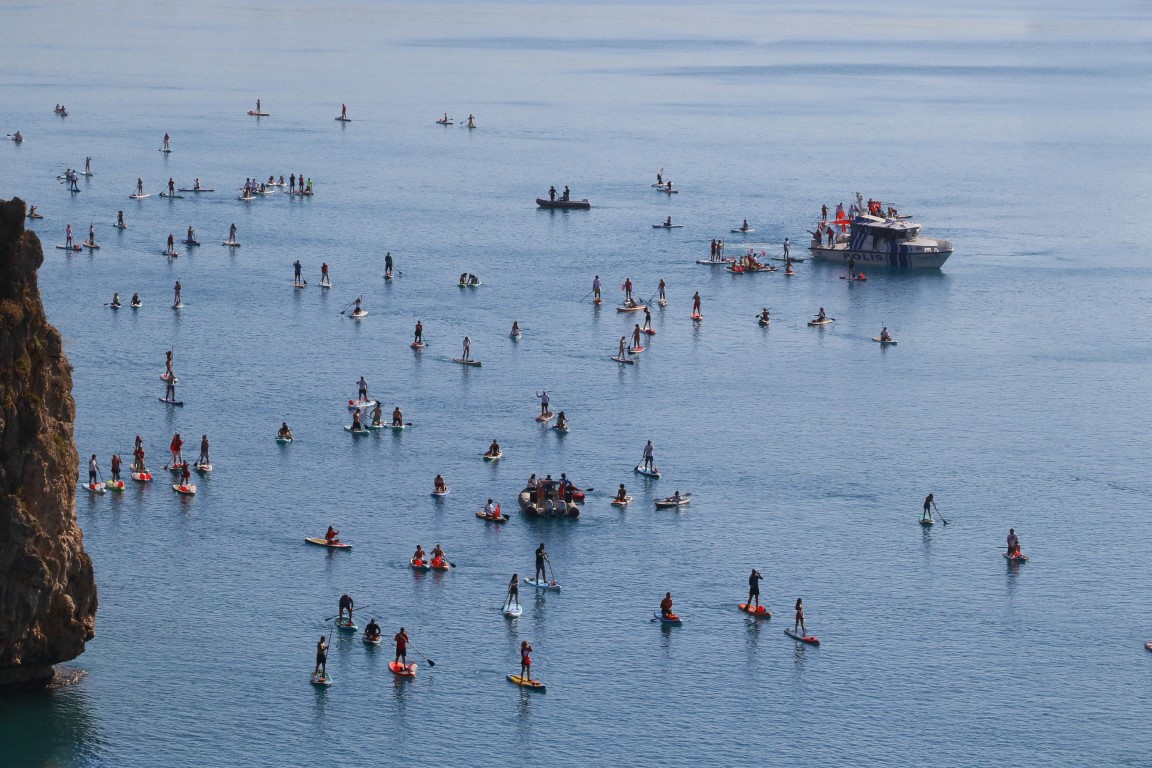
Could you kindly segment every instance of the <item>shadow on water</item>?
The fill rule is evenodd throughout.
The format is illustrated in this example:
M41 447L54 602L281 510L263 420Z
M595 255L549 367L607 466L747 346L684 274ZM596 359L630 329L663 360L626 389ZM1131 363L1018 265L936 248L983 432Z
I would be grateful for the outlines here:
M70 667L57 667L57 681L45 690L0 698L0 741L3 745L4 756L0 761L3 765L40 766L99 766L102 741L96 728L83 682L84 672Z

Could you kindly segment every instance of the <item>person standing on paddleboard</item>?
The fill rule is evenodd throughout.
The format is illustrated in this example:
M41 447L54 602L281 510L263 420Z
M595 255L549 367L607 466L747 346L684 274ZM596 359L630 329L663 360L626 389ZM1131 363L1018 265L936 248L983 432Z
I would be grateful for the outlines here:
M181 284L178 279L174 286L174 305L178 305L182 304L182 288ZM172 235L170 235L170 244L171 242Z
M753 568L748 580L749 588L749 595L746 603L748 608L751 609L755 598L755 606L759 609L759 583L763 578L759 572Z
M643 450L643 468L650 471L654 469L653 445L651 440L648 440Z
M540 399L541 410L540 415L545 417L549 412L550 399L547 390L545 390L535 395Z
M528 641L523 640L520 649L521 658L520 677L522 683L531 683L531 653L534 649Z
M641 347L641 328L639 324L635 324L634 330L632 336L632 345L635 350Z
M357 383L358 389L358 402L363 403L368 401L368 385L364 376L362 375Z
M550 564L550 559L548 555L545 551L545 544L542 542L535 552L535 567L534 578L537 584L542 584L546 582L546 576L545 563Z
M170 379L175 378L173 368L173 350L166 351L166 378Z
M396 655L393 661L400 664L407 668L406 651L407 645L409 641L409 637L402 626L399 631L394 637Z
M595 275L593 283L593 293L594 301L598 304L601 300L601 282L599 275Z
M1020 554L1020 549L1019 540L1013 528L1010 529L1007 539L1007 548L1009 556L1016 556Z
M326 286L331 286L329 275L329 268L328 263L324 262L321 269L321 285Z
M316 648L316 665L313 674L326 678L326 661L328 646L325 636L322 635L320 638Z
M797 598L795 606L794 634L798 628L802 637L807 635L805 624L804 609L803 610L802 598Z
M623 284L622 289L625 293L625 303L631 301L632 297L632 291L633 285L629 276Z
M660 279L658 286L658 300L662 302L666 302L667 301L665 292L666 286L664 279Z
M111 461L111 478L113 481L118 483L120 480L120 470L122 461L118 454L113 454Z
M423 343L422 335L423 327L421 321L418 320L415 326L415 330L414 343Z
M298 258L293 264L294 268L294 285L298 286L302 286L302 267L301 263Z
M338 622L344 622L344 612L347 611L348 615L348 621L351 622L354 608L354 602L352 597L348 594L343 594L339 599L339 609Z
M189 485L190 477L190 471L187 463L184 463L181 468L181 485L182 489L187 487Z
M463 342L463 355L462 359L467 362L470 358L470 338L466 335Z
M693 298L693 307L692 312L693 316L700 316L701 302L701 298L698 292L695 292Z
M391 256L390 251L387 251L385 259L385 278L389 279L392 277L393 267L393 260Z
M514 603L517 608L521 607L518 600L518 584L519 580L518 573L514 573L509 583L508 588L505 608L510 608Z
M626 337L622 336L619 341L618 348L618 358L622 360L626 359L627 350Z
M934 498L934 494L929 492L923 503L923 507L922 520L933 521L932 512L932 508L935 507Z
M168 376L166 383L166 387L164 401L171 403L176 403L175 380L175 376Z
M196 463L198 465L207 465L211 463L209 455L209 441L207 435L203 434L200 446L200 454Z
M228 244L236 244L237 228L234 222L230 226Z
M651 313L649 308L645 305L644 312L644 319L643 329L647 330L652 328L651 323Z
M170 149L169 143L170 139L169 134L165 132L162 142L162 150L166 151Z
M97 484L98 468L97 454L92 454L89 463L88 475L90 487L93 487Z
M790 245L789 238L786 237L783 242L783 255L786 261L788 261L790 252Z

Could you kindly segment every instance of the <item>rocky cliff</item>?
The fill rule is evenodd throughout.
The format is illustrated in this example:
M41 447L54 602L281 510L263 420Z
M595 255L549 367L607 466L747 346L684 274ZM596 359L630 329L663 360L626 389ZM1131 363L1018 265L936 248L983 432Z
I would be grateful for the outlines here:
M71 371L58 331L47 322L37 283L37 272L45 257L36 234L24 231L25 205L21 199L0 200L0 691L42 686L53 678L52 665L81 655L85 642L93 637L97 597L91 560L84 550L75 510L78 458L73 436L75 404L71 394Z

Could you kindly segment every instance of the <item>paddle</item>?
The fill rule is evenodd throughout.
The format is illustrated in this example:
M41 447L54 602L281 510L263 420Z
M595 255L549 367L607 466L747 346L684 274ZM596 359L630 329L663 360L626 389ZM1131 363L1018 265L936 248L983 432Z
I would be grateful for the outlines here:
M414 651L422 657L428 663L429 667L435 667L435 662L420 651L414 646L409 642L407 647Z
M340 312L340 315L345 315L352 307L356 302L356 300L352 300L347 307ZM357 297L357 299L362 299L362 295Z
M589 297L594 292L594 288L592 291L590 291L586 294L579 300L581 303Z
M932 503L933 508L940 517L945 526L946 525L948 524L948 521L942 517L942 514L940 514L938 509L934 501Z

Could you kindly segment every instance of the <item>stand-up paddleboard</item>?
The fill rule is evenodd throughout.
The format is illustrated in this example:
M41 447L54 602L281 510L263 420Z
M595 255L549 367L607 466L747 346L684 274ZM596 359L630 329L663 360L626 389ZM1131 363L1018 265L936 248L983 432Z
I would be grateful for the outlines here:
M171 484L174 491L182 495L195 495L197 490L195 485L189 484Z
M81 246L90 250L98 250L101 246L97 244L86 241L84 241Z
M770 619L772 615L763 605L753 607L746 603L740 603L738 609L742 611L758 618Z
M879 337L873 337L872 340L879 343L883 346L891 345L895 345L899 342L893 339L882 339Z
M835 320L831 318L826 318L822 320L816 320L808 321L808 326L823 326L832 324Z
M442 563L438 565L434 564L430 566L432 570L440 572L446 572L450 571L453 566L446 561L442 561Z
M293 438L289 437L276 437L276 443L283 445L288 444L293 442Z
M158 151L167 154L169 154L173 151L169 148L159 148Z
M439 125L453 125L455 121L449 120L446 121L442 119L439 119L434 122Z
M210 463L202 463L198 462L192 466L197 471L203 473L210 473L213 469L213 465Z
M629 348L628 352L633 355L641 353L647 348L643 346L635 346Z
M703 321L703 315L699 313L692 313L690 317L692 321Z
M658 188L658 191L668 194L678 194L680 190L666 187L662 187Z
M270 116L270 113L263 112L254 110L250 110L246 113L250 116L261 117Z
M382 635L379 635L374 638L369 638L366 634L362 636L362 641L365 645L374 646L380 646L382 643Z
M853 276L841 275L840 278L841 279L859 282L867 281L869 279L865 276Z
M346 550L350 550L353 545L340 541L330 542L321 537L307 537L304 539L307 543L331 549Z
M470 283L462 282L458 282L458 286L463 288L466 287L471 288L478 287L484 284L481 282Z
M399 424L389 423L384 426L395 431L401 431L405 429L413 427L415 425L412 423L407 423Z
M663 307L667 306L669 300L665 299L659 299L657 303L658 303L658 306Z
M184 402L182 401L170 400L163 397L159 397L158 400L163 403L170 405L177 406L183 406Z
M493 455L491 454L485 453L482 458L486 461L492 461L499 460L503 455L502 451Z
M517 618L521 616L523 612L521 605L510 605L506 604L502 611L505 617L510 618Z
M110 480L105 482L107 490L114 492L123 492L126 486L122 480Z
M152 476L150 472L145 471L143 472L132 472L131 476L134 481L141 482L149 482L152 480Z
M367 310L361 310L359 311L353 311L349 316L350 318L359 320L360 319L367 316L369 314Z
M372 433L368 428L364 427L360 429L354 429L352 425L347 425L342 428L346 431L357 437L364 436Z
M801 258L789 256L787 259L784 257L771 257L771 261L777 261L782 262L789 261L793 263L802 263L806 261L806 258Z
M652 225L652 228L661 229L659 228L668 229L681 228L684 226L680 224L670 224L662 223Z
M759 318L758 321L758 325L762 327L766 327L770 324L771 320L767 319Z
M134 302L136 303L131 303L130 306L133 310L136 310L142 307L142 302Z
M159 196L163 198L174 199L185 199L182 195L169 194L162 191Z
M223 241L222 244L224 246L235 248L241 247L241 243L234 241Z
M561 591L561 585L555 581L539 580L534 577L523 577L523 583L530 585L538 589L552 590Z
M1014 563L1025 563L1029 560L1028 556L1022 554L1016 555L1011 555L1007 552L1003 552L1002 554L1009 562Z
M645 304L640 303L633 306L623 305L616 307L617 312L623 313L636 312L642 311L645 307Z
M935 523L934 519L921 517L919 521L922 526L933 526Z
M151 195L148 193L143 193L139 194L133 194L129 195L129 198L139 200L148 198Z
M547 412L547 413L539 415L535 417L535 421L543 423L547 422L554 418L556 414L553 412Z
M419 350L425 348L426 344L423 342L419 342L415 341L410 344L411 348Z
M453 358L452 361L462 365L476 367L480 367L483 363L479 360L472 360L474 359L465 360L461 358Z
M450 493L450 487L445 487L445 490L441 491L435 491L431 492L431 496L436 497L444 497Z
M347 404L349 410L352 410L368 408L373 408L379 404L377 400L360 401L354 400L349 400Z
M180 309L184 308L185 305L181 302L177 303L174 303L172 306L173 309Z
M215 192L216 190L212 188L179 188L178 191L181 192L199 193L204 192Z
M657 509L666 508L670 508L686 506L692 501L692 493L684 493L678 501L673 497L669 497L655 501L655 505Z
M380 430L384 428L384 423L372 423L367 425L367 428L371 430Z
M102 482L96 483L84 483L82 487L92 493L103 494L106 489L106 484Z
M697 259L695 264L715 266L728 266L735 263L735 258L725 258L721 259Z
M345 123L348 123L352 121L351 119L343 116L338 116L334 118L336 119L334 120Z
M76 244L70 246L63 244L57 244L55 247L58 249L78 252L81 251L81 246Z
M508 521L508 516L502 513L490 514L481 509L475 513L478 518L488 521L502 523Z
M637 361L617 355L613 355L610 359L619 363L626 364L633 364Z
M650 328L642 328L641 331L649 335L654 335L657 333L656 329Z
M550 428L562 434L566 434L570 431L570 427L567 425L563 426L555 425Z
M311 675L310 680L311 684L315 686L324 687L331 686L333 681L332 676L315 672Z
M542 692L546 690L546 686L543 682L536 680L526 680L518 675L510 674L506 677L509 681L521 688Z
M425 561L418 562L414 560L410 560L410 568L417 572L424 573L430 571L431 567L429 563Z
M655 620L661 621L662 626L682 626L682 620L678 615L673 614L669 617L664 616L661 612L657 611L653 614Z
M522 334L521 332L510 332L509 336L513 339L517 339L517 340L521 338Z
M753 228L744 229L742 228L736 228L729 231L733 233L747 234L754 233L756 230Z
M186 246L193 247L198 247L202 244L199 241L191 239L186 238L182 241Z
M1144 646L1148 651L1152 652L1152 641L1148 641L1150 642L1146 642Z
M812 645L820 645L820 639L812 635L800 635L791 628L785 628L784 633L797 641Z
M623 500L614 499L610 502L614 506L623 507L628 505L633 499L633 497L627 494Z
M181 254L174 250L169 250L165 248L159 253L170 258L178 258Z
M338 630L345 632L355 632L360 628L350 616L345 619L338 618L336 621L336 626Z
M113 310L119 310L122 306L121 304L115 303L110 303L108 306Z
M662 477L658 468L647 469L642 464L638 464L634 469L635 472L649 477L656 478Z

